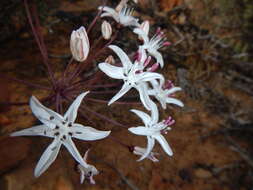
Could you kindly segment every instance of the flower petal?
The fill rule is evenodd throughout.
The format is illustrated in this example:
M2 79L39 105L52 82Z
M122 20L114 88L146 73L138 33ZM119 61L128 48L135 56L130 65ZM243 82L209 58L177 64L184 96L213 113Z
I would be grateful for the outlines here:
M141 126L137 126L139 127L134 127L128 128L129 131L137 135L145 136L149 136L153 135L154 132L155 131L150 128Z
M30 99L30 107L34 115L43 123L47 126L51 128L53 128L63 120L63 117L59 114L50 109L49 109L42 105L36 97L32 96ZM52 118L54 119L51 119Z
M44 171L48 169L48 168L56 158L60 149L61 145L61 143L58 139L54 139L54 140L47 148L42 155L35 169L34 174L35 177L39 177Z
M91 127L81 126L83 125L78 124L74 124L72 128L71 126L71 132L73 133L73 137L81 140L90 141L102 139L106 137L110 134L111 131L103 131L97 130ZM86 153L88 153L87 151Z
M121 61L122 64L124 68L123 68L125 72L128 72L132 66L132 63L127 55L122 49L115 45L109 45L111 46L107 46L115 52Z
M132 31L137 34L144 40L144 44L146 44L150 41L149 40L148 36L142 29L136 28Z
M155 144L155 140L151 137L147 137L148 143L147 141L147 146L146 151L141 157L141 158L136 161L140 161L146 158L150 155L153 148Z
M173 153L168 143L165 138L161 135L153 135L153 136L160 144L165 152L170 156L174 155L173 154Z
M173 104L177 105L181 107L185 107L184 106L183 102L182 102L179 100L175 98L166 97L168 98L166 98L166 103Z
M159 118L159 112L156 104L152 101L150 104L151 112L151 124L154 124L158 122Z
M156 62L160 64L161 68L163 68L164 64L163 58L161 54L161 53L158 52L158 51L154 49L149 48L147 49L150 54L154 57L155 57L156 61Z
M84 171L80 169L80 184L84 184L83 183L85 179ZM79 166L80 166L80 165L79 164Z
M151 110L151 107L152 101L149 97L147 89L147 86L143 84L139 85L135 88L139 91L139 93L140 99L142 103L147 110Z
M169 94L167 95L174 93L178 91L181 91L183 89L179 87L173 87L169 89L167 89L165 90L166 94Z
M78 109L83 99L89 92L88 90L87 92L85 92L79 95L73 102L67 111L64 116L64 120L67 120L69 122L74 123L75 119L76 121L77 113Z
M52 130L46 126L44 125L40 125L36 126L29 128L18 131L10 134L10 136L38 136L42 136L53 137Z
M146 126L151 120L151 119L149 115L141 111L133 109L129 110L134 113L139 117L140 117L142 121Z
M107 13L109 13L111 15L118 15L118 14L114 9L107 6L99 6L98 9L101 10L101 9Z
M88 164L85 162L80 154L77 149L71 138L69 136L63 141L63 145L67 148L70 153L78 163L79 163L84 167L88 167Z
M125 83L124 84L119 92L115 95L113 97L108 103L108 105L110 105L116 101L129 91L132 87L129 85Z
M136 77L139 77L139 80L144 82L145 81L151 81L155 79L157 79L164 80L164 79L163 75L157 73L151 72L144 72L140 74Z
M106 63L100 63L98 66L100 70L104 72L107 75L112 78L117 79L123 79L124 77L123 72L123 68L121 67L114 66L110 64Z

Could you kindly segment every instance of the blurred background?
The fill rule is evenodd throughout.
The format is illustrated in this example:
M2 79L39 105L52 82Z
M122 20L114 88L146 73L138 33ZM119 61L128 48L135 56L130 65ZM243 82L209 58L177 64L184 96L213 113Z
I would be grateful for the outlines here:
M185 103L185 108L170 107L166 110L161 110L161 118L171 115L175 118L176 123L166 137L174 152L173 158L166 156L160 146L156 144L155 151L160 153L158 157L160 162L154 163L149 160L135 162L139 158L120 145L109 139L103 141L84 143L80 141L75 141L79 150L82 154L91 146L90 156L88 162L96 166L101 173L94 177L97 185L91 185L86 181L82 186L79 182L79 174L75 162L66 150L62 148L56 160L42 176L36 179L33 175L33 171L41 155L52 139L41 137L22 137L10 138L9 133L33 126L37 122L26 103L32 94L38 97L44 97L48 92L29 87L12 78L24 79L44 84L48 83L39 50L34 40L24 9L23 1L18 0L0 1L0 184L0 190L67 190L81 189L98 190L102 189L157 190L253 190L253 158L252 154L253 116L253 61L253 5L252 0L139 0L138 4L129 2L135 9L135 15L142 20L149 20L151 24L151 30L153 34L157 27L161 27L172 45L161 50L164 56L165 66L162 71L165 77L184 89L176 96ZM97 14L97 7L102 4L102 0L33 0L33 5L36 5L49 55L55 71L60 71L65 67L70 56L69 43L71 31L78 28L82 25L87 26ZM108 107L104 104L88 104L88 108L129 126L136 126L142 122L134 115L128 111L133 108L144 109L140 105L115 105ZM89 115L96 124L95 128L103 130L112 130L114 136L131 145L146 146L145 138L131 134L124 129L105 122L93 115ZM139 44L133 36L126 31L126 35L121 36L119 46L126 50ZM119 0L108 0L107 5L113 7L118 4ZM89 121L79 118L80 122L89 125ZM9 106L7 102L17 102L14 106Z

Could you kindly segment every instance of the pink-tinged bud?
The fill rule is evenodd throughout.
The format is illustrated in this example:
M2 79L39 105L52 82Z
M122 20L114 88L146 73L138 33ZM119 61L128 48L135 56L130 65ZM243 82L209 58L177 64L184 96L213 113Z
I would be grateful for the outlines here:
M163 46L170 46L171 44L171 43L167 41L163 43Z
M171 116L170 116L164 121L164 125L165 124L169 126L173 125L175 122L174 118L173 120Z
M113 56L111 55L110 55L106 58L105 62L111 64L115 64L115 60Z
M74 59L80 62L84 61L88 57L90 46L88 36L84 27L83 26L76 30L72 31L71 35L70 44L70 48L72 55Z
M164 83L163 88L164 89L170 89L174 87L174 85L172 81L168 80Z
M137 54L137 59L135 59L139 62L140 62L142 58L142 54L141 51L138 51Z
M160 64L157 63L153 64L150 68L146 69L151 72L153 72L157 70L159 66L159 65Z
M159 26L156 31L156 33L157 35L161 33L161 28Z
M108 40L108 38L109 40L112 34L112 28L110 24L111 23L109 23L106 21L104 21L101 26L102 36L103 34L104 39Z
M144 67L148 66L148 64L149 64L151 60L151 56L147 56L149 57L146 59L144 63Z

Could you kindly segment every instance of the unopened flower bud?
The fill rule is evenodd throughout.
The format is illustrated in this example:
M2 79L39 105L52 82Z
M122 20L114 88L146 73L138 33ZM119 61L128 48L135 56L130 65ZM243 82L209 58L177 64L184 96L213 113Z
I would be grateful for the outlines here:
M115 61L113 56L111 55L110 55L106 58L105 62L109 64L115 64Z
M89 40L85 29L83 26L76 30L72 31L70 42L70 49L74 59L80 62L85 61L88 56L90 47Z
M134 146L134 148L132 152L137 155L141 155L141 156L147 151L145 150L147 149L143 148L137 146ZM151 151L147 157L149 159L154 162L159 162L159 160L154 156L157 155L158 155L158 153L152 152ZM140 161L139 159L138 161Z
M111 23L109 23L106 21L104 21L101 26L102 36L103 34L104 39L108 40L108 38L109 40L112 34L112 28L110 24Z

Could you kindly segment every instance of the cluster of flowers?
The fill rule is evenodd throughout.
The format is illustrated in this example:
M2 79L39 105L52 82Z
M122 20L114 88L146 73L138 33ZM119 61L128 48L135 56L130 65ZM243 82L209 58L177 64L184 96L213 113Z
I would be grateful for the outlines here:
M131 112L135 113L142 121L145 125L141 126L128 128L131 133L147 137L147 147L143 148L135 146L132 151L133 153L141 156L138 161L147 158L155 162L159 161L155 156L157 153L152 152L156 139L168 156L172 156L172 150L163 135L172 128L168 127L176 122L170 117L159 122L159 113L157 105L150 97L154 97L161 105L164 110L167 104L174 104L182 107L183 103L172 96L174 93L182 89L179 87L175 87L171 81L165 79L163 75L155 72L158 68L164 66L163 56L157 49L170 44L166 40L162 31L158 29L153 37L149 39L149 22L145 21L140 24L138 20L132 16L133 10L127 7L127 0L122 0L115 9L105 6L97 8L101 11L101 17L112 17L119 25L131 28L142 42L137 51L132 61L124 51L119 47L115 45L108 46L118 57L121 63L115 64L114 58L110 56L102 63L98 64L99 69L111 78L115 79L122 80L123 84L118 93L112 97L108 104L110 105L122 97L132 88L136 89L139 93L140 100L145 108L150 114L132 108ZM34 173L35 177L40 176L52 163L56 158L61 146L64 145L78 163L78 167L81 173L81 184L85 178L90 180L90 183L95 184L93 176L98 174L98 170L94 166L87 163L88 149L83 157L81 156L72 140L72 137L86 141L91 141L105 138L109 135L111 131L100 131L88 126L84 126L75 122L78 109L83 99L89 92L88 91L81 94L77 97L63 116L44 106L33 96L30 100L30 106L33 113L43 124L16 132L12 133L11 136L43 136L50 137L54 139L42 155L35 169ZM70 42L70 48L74 59L80 62L85 61L89 54L90 45L88 36L84 27L82 27L77 30L72 32ZM103 37L107 40L111 38L112 32L112 28L108 21L104 21L101 26L101 30Z

